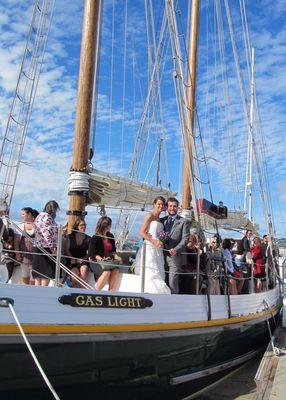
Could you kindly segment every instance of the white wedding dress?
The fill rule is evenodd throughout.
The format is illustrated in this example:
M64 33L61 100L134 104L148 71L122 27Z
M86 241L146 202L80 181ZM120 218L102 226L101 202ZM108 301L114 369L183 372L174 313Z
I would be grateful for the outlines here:
M171 294L170 288L166 285L165 280L164 257L162 248L158 248L146 240L146 246L145 269L145 292L150 293L167 294ZM158 221L152 221L149 226L148 232L151 234L154 239L156 239L157 233L164 230L163 224Z

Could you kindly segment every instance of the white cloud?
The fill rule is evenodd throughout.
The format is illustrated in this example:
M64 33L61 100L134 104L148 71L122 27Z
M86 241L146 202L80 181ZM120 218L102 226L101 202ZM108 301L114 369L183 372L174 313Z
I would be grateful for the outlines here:
M67 206L66 179L71 161L77 88L78 62L82 16L82 2L70 2L59 0L55 4L55 10L43 68L31 120L24 159L30 166L21 165L14 202L16 207L35 204L39 209L49 198L54 198L60 202L63 208ZM108 156L107 139L109 132L110 106L109 101L110 88L111 22L112 1L106 1L103 22L102 65L98 107L98 127L95 154L96 168L105 169L107 158L113 172L126 174L132 152L130 144L135 141L132 137L141 118L143 99L147 91L146 78L147 74L145 16L140 14L144 4L139 2L129 2L128 12L131 19L128 23L127 84L125 110L124 151L122 164L120 150L122 109L123 55L124 10L120 2L116 2L116 16L121 20L116 24L115 59L116 75L114 79L111 130L112 155ZM271 5L271 16L265 13L259 1L255 0L250 6L249 19L251 23L252 39L256 49L256 87L258 95L270 173L270 192L275 193L278 186L280 202L285 201L286 141L282 138L285 130L285 102L286 80L285 74L286 54L286 36L285 23L278 24L285 16L285 1L263 1L264 5ZM247 139L247 129L241 110L240 95L234 72L229 75L232 121L232 149L226 126L226 115L221 113L226 105L222 86L218 78L219 71L207 63L207 57L203 52L207 46L205 35L200 53L204 62L200 66L204 72L199 78L198 96L199 104L198 108L206 152L209 162L214 194L217 200L226 198L233 204L232 194L235 158L237 165L237 174L240 180L239 190L243 189ZM25 36L32 13L33 1L0 0L0 120L3 135L25 42ZM177 191L181 184L181 173L177 166L182 163L180 126L177 113L175 95L172 89L172 61L170 57L162 80L168 89L163 90L163 109L167 139L171 142L168 151L171 172ZM133 75L136 71L135 83L136 101L133 105ZM233 69L233 62L229 55L225 62ZM210 92L207 98L207 90L217 90L217 99ZM239 22L239 16L234 14L235 22ZM207 44L212 51L213 41ZM154 134L153 141L153 150L156 138ZM228 157L231 151L234 157ZM238 6L232 12L237 12Z

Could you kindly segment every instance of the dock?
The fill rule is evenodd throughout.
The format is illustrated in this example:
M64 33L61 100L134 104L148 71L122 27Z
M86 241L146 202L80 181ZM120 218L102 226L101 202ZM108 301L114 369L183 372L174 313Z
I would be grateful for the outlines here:
M197 393L186 397L182 400L190 400L194 399L199 400L284 400L286 397L286 328L278 327L275 331L272 339L269 343L265 352L263 355L244 364L218 381Z
M277 327L274 333L273 340L270 342L264 355L261 362L255 378L257 385L257 392L253 400L264 400L285 399L286 395L286 329L282 327Z

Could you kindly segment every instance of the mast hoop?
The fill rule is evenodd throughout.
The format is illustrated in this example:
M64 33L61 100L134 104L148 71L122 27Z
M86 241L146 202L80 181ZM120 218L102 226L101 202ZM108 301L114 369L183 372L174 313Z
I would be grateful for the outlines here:
M87 215L87 211L75 210L68 210L66 213L66 215L81 216L85 216Z
M88 195L88 191L84 191L70 190L72 191L68 191L68 196L82 196L87 197Z

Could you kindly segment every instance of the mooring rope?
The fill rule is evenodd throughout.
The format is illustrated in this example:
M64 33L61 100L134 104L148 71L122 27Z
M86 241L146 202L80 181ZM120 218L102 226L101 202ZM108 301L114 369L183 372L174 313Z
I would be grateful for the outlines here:
M9 308L17 325L25 343L38 369L42 377L47 385L53 396L56 400L60 400L60 398L55 390L52 385L40 364L31 346L23 329L13 306L14 304L14 300L10 298L0 298L0 307L4 307Z

